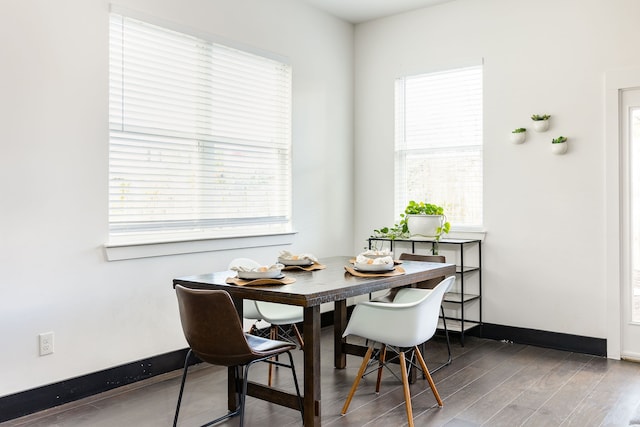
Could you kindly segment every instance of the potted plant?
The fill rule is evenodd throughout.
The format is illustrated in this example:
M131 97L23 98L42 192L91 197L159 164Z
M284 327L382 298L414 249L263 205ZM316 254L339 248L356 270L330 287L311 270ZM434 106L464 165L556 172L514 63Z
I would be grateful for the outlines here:
M555 154L562 154L566 153L568 146L566 142L567 138L563 136L559 136L559 137L552 139L552 152Z
M419 238L438 240L443 233L448 233L450 226L445 217L443 208L434 204L419 202L411 200L405 209L405 213L400 215L406 223L410 237L414 239Z
M515 144L520 144L524 142L526 138L526 128L516 128L518 129L513 130L511 134L511 141Z
M438 242L442 235L450 232L450 224L446 219L443 208L434 204L420 202L410 201L406 207L404 213L400 214L401 219L391 227L384 227L374 230L372 237L377 238L384 238L393 240L398 239L433 240L432 251L434 255L438 254Z
M543 132L549 129L549 120L551 116L547 114L541 115L535 114L531 116L531 118L534 122L534 129L539 132Z

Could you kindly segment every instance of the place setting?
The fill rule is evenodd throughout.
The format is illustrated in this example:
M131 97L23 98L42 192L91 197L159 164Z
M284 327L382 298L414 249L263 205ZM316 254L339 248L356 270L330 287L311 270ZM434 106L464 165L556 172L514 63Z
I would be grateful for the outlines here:
M369 250L359 254L353 259L350 260L350 264L345 266L345 270L354 276L361 277L390 277L405 274L405 270L401 267L399 262L393 259L393 253L387 250Z
M243 259L237 264L230 267L231 270L236 272L236 276L228 277L225 283L241 286L254 286L285 285L295 283L295 278L286 276L282 271L285 266L283 264L277 263L270 265L263 265L253 260L247 259Z
M325 269L326 265L321 264L315 256L311 254L295 254L288 251L284 250L279 253L277 262L284 266L282 270L294 270L311 271Z

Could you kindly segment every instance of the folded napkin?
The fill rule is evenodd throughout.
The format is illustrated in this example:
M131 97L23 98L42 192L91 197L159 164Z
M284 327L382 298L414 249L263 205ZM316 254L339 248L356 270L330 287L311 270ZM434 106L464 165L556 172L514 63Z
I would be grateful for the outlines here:
M362 253L357 255L356 260L356 264L371 264L375 265L384 264L394 264L394 261L391 255L375 258L370 258Z
M318 260L314 255L310 254L294 254L288 251L284 250L282 250L279 255L279 258L283 260L287 260L296 261L306 259L314 263L318 263Z
M368 250L360 254L362 255L374 258L377 257L389 256L393 256L393 252L387 249L382 249L384 250Z

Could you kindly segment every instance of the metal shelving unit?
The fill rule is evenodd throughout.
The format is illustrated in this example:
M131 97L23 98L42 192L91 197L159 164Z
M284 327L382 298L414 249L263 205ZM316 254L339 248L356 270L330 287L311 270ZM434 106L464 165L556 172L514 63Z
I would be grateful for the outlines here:
M441 250L453 246L456 256L456 265L457 283L455 292L450 292L445 295L445 311L448 305L459 309L461 315L457 316L446 315L448 331L455 331L460 333L461 346L464 346L464 336L467 331L482 324L482 251L481 247L482 241L478 239L441 239L438 243ZM372 242L377 241L388 242L390 250L395 252L396 243L410 244L412 253L416 253L416 245L431 245L431 249L437 243L433 240L392 239L384 238L368 238L369 249L372 249ZM478 303L478 312L474 318L470 318L465 310L471 304ZM465 282L469 275L477 272L477 286L471 286ZM472 262L477 264L468 265L469 257L465 257L465 252L475 249L477 256Z

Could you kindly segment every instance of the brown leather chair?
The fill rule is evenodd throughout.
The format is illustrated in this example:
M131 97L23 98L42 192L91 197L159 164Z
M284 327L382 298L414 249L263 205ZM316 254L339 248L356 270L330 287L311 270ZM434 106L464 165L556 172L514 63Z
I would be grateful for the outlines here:
M235 368L236 378L243 378L242 386L236 385L239 404L236 410L206 424L206 426L213 424L236 415L240 415L240 426L243 426L248 374L251 364L262 361L291 368L301 411L303 406L292 357L290 351L296 348L296 344L259 337L244 333L242 324L229 293L222 290L197 290L175 285L181 322L184 334L190 348L186 356L178 400L173 425L176 427L191 354L207 363ZM289 356L289 364L268 360L273 357L285 353ZM245 370L241 376L241 367Z

